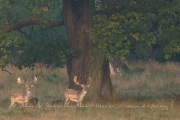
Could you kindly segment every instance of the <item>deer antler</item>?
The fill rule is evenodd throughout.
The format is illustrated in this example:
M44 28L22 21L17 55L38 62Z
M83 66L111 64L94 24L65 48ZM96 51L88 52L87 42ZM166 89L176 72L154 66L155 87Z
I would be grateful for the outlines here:
M83 85L79 83L77 79L77 75L76 77L75 75L73 81L78 85ZM90 86L91 80L90 76L87 81L87 84L86 85Z
M34 84L31 85L31 87L34 87L37 82L37 78L38 77L34 76Z
M87 84L86 84L89 88L91 81L92 81L90 77L89 77L87 81Z
M37 77L35 76L34 76L34 83L35 85L37 81Z
M19 76L17 79L17 83L21 85L24 85L24 80L23 82Z
M77 80L77 76L74 76L73 82L74 81L77 85L81 85Z

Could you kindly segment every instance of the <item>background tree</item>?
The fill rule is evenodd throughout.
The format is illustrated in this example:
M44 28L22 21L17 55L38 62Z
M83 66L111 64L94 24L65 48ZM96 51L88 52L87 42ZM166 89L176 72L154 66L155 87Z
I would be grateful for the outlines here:
M138 0L130 0L126 1L112 0L113 1L105 0L99 0L99 7L96 11L94 18L95 22L94 30L95 36L97 39L96 44L97 42L97 48L105 53L107 57L113 56L117 57L121 56L123 59L127 54L129 59L142 59L146 60L149 59L153 59L161 61L171 60L175 60L179 61L179 45L180 47L179 40L179 22L180 18L178 14L179 14L179 10L180 2L178 1L163 0L157 1L148 0L144 1Z
M1 31L6 32L16 29L16 32L12 32L7 34L1 33L1 39L3 40L1 45L7 48L8 46L9 53L4 53L5 57L1 57L3 66L4 67L9 64L12 64L17 66L20 68L24 67L28 67L33 68L36 63L42 63L43 66L48 66L53 64L57 66L61 66L66 62L65 59L66 53L69 53L67 41L65 36L66 36L64 28L60 28L44 29L52 26L56 26L59 22L49 22L48 20L58 20L61 13L62 7L62 1L46 1L42 2L32 1L23 1L17 2L13 0L7 0L5 1L1 1L2 5L1 12L1 18L2 16L1 24L2 28L5 24L8 24L23 16L30 16L28 17L24 17L18 20L13 24L8 27L4 27ZM11 49L8 44L12 44L10 45L15 47L20 50L14 50L11 46ZM30 26L22 28L25 25L30 25ZM36 27L31 25L36 24ZM13 43L14 40L17 43ZM7 59L5 62L5 58ZM11 58L11 63L10 61Z

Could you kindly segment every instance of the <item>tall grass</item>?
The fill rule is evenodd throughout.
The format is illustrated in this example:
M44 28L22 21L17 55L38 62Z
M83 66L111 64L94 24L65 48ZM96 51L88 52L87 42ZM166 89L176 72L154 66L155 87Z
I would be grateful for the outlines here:
M174 98L180 96L180 64L178 63L165 63L161 64L154 61L151 61L147 63L141 62L134 62L128 63L128 65L130 69L130 71L124 73L119 76L113 76L113 82L115 90L117 91L121 98L122 99L135 99L139 100L148 99L167 98Z
M158 120L160 119L167 120L171 119L176 120L180 119L179 111L180 109L179 101L180 91L180 63L165 63L161 64L154 61L146 62L137 61L135 62L127 62L127 64L130 69L130 71L123 73L119 75L112 76L112 81L114 88L120 97L120 101L116 103L112 104L99 103L94 106L85 106L81 108L77 108L71 107L65 108L61 106L55 107L51 106L47 106L47 103L51 103L53 101L61 99L62 101L64 98L64 92L68 85L68 77L66 72L66 68L54 68L52 67L48 69L44 68L41 73L40 69L31 70L27 69L19 70L17 68L9 66L10 67L5 68L10 71L14 75L9 75L8 73L0 71L0 120L59 120L63 119L68 120L70 119L75 120L83 120L85 119L90 120L94 119L101 120L108 120L110 119L115 120L119 119L124 120L134 120L145 119ZM31 108L20 108L17 106L10 110L8 109L10 102L10 94L17 92L24 91L24 87L17 85L16 80L18 76L21 76L24 81L33 81L33 76L38 74L38 83L32 90L32 96L37 97L40 101L41 108L38 106ZM88 103L84 103L83 105L88 105ZM75 104L69 103L73 106Z

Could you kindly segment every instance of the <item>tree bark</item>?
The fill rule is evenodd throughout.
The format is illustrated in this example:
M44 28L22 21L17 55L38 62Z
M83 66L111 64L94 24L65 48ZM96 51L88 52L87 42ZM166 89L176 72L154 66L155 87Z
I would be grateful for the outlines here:
M92 81L91 86L87 93L87 96L88 100L96 102L102 98L103 99L109 99L111 100L117 98L117 96L114 91L112 85L110 76L109 63L108 61L104 60L104 56L102 54L98 53L96 57L92 57L91 54L92 51L96 49L93 48L93 40L91 36L90 31L93 26L93 24L92 15L90 11L86 0L81 0L77 1L71 0L64 0L63 14L63 18L65 25L67 33L67 35L70 47L74 50L80 52L79 56L75 57L72 57L68 58L68 64L67 64L69 79L69 85L68 87L72 89L76 89L81 90L80 86L75 85L73 81L73 77L76 75L81 83L86 84L88 77L91 77Z

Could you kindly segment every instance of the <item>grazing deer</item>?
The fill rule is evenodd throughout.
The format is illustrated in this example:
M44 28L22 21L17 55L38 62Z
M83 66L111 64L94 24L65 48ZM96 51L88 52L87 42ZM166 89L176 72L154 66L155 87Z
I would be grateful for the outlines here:
M22 81L20 77L18 77L17 82L18 84L23 85L26 87L26 92L20 93L15 93L11 96L10 100L11 98L11 103L9 107L9 109L16 103L18 103L22 105L23 107L25 103L26 107L27 106L29 98L30 98L31 94L31 88L34 87L37 81L37 77L35 75L34 77L34 84L30 85L28 82L25 84L24 85L24 81Z
M38 99L34 97L34 98L29 99L27 105L28 106L34 107L35 106L39 104L39 100Z
M86 94L88 86L89 88L90 86L91 78L89 78L87 84L86 85L82 84L80 84L77 80L77 76L74 76L74 79L73 79L76 84L81 86L82 88L82 90L78 91L79 90L68 89L66 90L64 94L65 94L65 99L64 106L67 106L68 105L70 101L77 102L77 106L80 106L81 107L82 102Z

